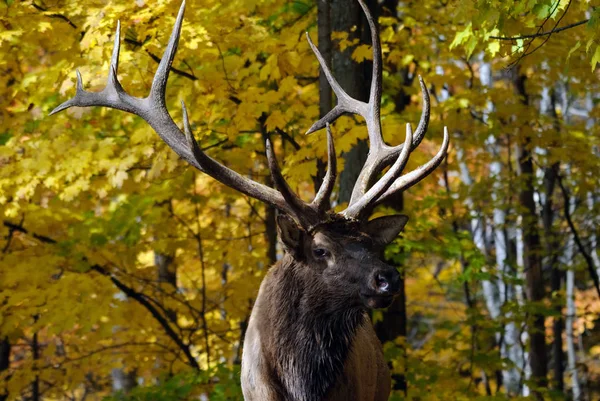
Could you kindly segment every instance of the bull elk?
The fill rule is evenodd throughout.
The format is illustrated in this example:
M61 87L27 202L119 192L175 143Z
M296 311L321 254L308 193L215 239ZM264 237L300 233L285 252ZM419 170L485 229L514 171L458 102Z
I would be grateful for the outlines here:
M284 257L270 269L262 283L251 315L244 343L242 366L242 388L246 401L354 401L387 401L390 391L390 376L381 348L367 313L368 308L388 308L399 289L399 273L380 259L380 250L397 236L407 222L407 216L397 215L368 220L373 208L395 194L404 191L427 176L441 163L447 151L449 139L445 128L442 146L434 158L415 170L401 175L410 155L423 139L429 123L429 97L424 81L420 79L424 106L416 132L407 123L405 142L397 146L386 146L381 133L380 107L382 88L382 53L376 24L363 0L358 0L367 17L373 44L373 73L368 104L350 97L339 85L308 35L308 40L328 81L337 97L337 105L326 115L310 127L308 134L326 127L328 151L328 171L312 203L306 203L291 190L281 173L271 143L266 140L266 155L275 189L254 181L219 163L203 152L194 138L183 101L183 131L176 125L166 108L165 93L169 71L177 50L185 4L181 5L172 34L153 80L149 95L145 98L136 98L126 93L117 78L121 26L117 26L107 85L100 93L84 91L81 76L77 71L76 95L53 110L53 114L71 107L103 106L126 111L142 117L175 152L194 167L233 189L276 208L279 212L277 223L284 250ZM336 178L336 155L329 125L344 113L358 114L365 119L370 143L370 152L356 182L347 209L338 213L326 209Z

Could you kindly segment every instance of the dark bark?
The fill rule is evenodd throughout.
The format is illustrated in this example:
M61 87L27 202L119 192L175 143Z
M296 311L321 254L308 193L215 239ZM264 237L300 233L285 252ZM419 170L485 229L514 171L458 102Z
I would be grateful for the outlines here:
M276 253L277 236L276 219L276 213L275 208L270 206L266 206L265 221L265 235L267 243L267 257L270 265L274 264L277 260Z
M381 5L382 11L382 15L395 17L397 16L398 0L384 0Z
M531 153L531 138L526 132L522 132L518 139L517 148L518 163L521 180L519 199L522 210L522 215L524 250L524 266L526 282L526 292L529 302L536 303L543 301L545 294L545 289L542 272L541 259L541 245L538 226L538 218L534 196L534 185L535 175ZM545 332L545 318L542 313L534 312L529 317L529 357L531 369L531 378L537 387L543 388L547 386L547 358ZM512 70L514 87L524 106L530 105L525 86L526 76L522 74L516 68ZM534 390L533 394L538 399L544 399L540 393Z
M559 293L561 289L563 278L563 274L558 262L558 252L560 244L553 226L554 222L554 195L558 173L560 166L558 162L554 162L550 167L545 168L544 177L545 202L542 209L542 217L545 241L545 262L544 271L551 271L551 289L552 293ZM564 369L564 358L562 334L564 330L564 319L562 315L562 306L563 302L556 302L553 321L552 366L553 388L561 392L564 390L564 381L563 377ZM560 127L556 110L556 95L553 90L550 97L549 115L554 119L554 126L558 133Z
M4 337L0 343L0 376L4 372L8 370L10 366L10 361L11 345L8 337ZM6 401L8 398L8 393L3 391L0 394L0 401Z
M38 332L34 332L32 340L32 356L34 361L34 365L33 370L36 371L37 369L36 363L39 359L39 351ZM36 374L34 379L31 385L31 401L40 401L40 383L39 376ZM33 319L37 321L37 317Z
M559 293L561 289L564 275L558 263L557 252L560 249L556 234L553 228L554 213L553 208L553 196L558 168L558 162L547 170L544 178L546 190L546 203L544 204L542 216L546 241L546 265L545 270L551 271L551 291L554 293ZM564 358L562 334L564 330L564 319L562 315L562 302L557 302L554 308L555 312L553 323L553 334L552 355L553 387L562 392L564 389Z
M157 268L158 272L158 281L161 283L167 283L171 285L176 288L177 284L176 265L173 263L174 259L172 255L168 255L160 253L155 251L155 264Z
M383 320L378 323L375 327L376 333L382 344L388 341L393 341L399 337L406 339L407 333L407 316L406 303L405 280L404 272L401 271L400 288L399 293L390 307L383 312ZM408 386L405 373L392 375L393 381L393 389L399 391L403 391L405 397L407 396ZM405 346L403 345L403 351L404 367L406 370L407 356Z
M209 339L208 329L208 321L206 316L207 312L206 269L204 254L204 250L201 233L200 232L201 228L199 226L199 230L196 235L196 239L198 248L198 256L200 261L201 267L201 291L202 297L201 312L201 316L205 351L207 359L207 365L210 366L210 351L211 351Z

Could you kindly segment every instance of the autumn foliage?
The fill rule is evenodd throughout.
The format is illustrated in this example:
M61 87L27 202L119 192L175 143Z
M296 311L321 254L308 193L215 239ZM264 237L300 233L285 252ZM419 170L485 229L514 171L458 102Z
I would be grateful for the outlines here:
M281 251L276 244L273 210L220 184L181 161L138 116L100 108L76 108L49 118L48 112L75 93L75 70L79 69L87 90L101 90L105 85L117 20L121 21L120 81L131 95L146 95L180 5L177 1L1 1L0 8L0 400L242 400L238 377L242 340L259 282ZM404 194L404 211L410 218L405 234L386 250L386 258L395 263L405 275L405 316L376 310L372 315L379 332L396 333L383 346L394 372L393 400L451 400L517 398L596 400L600 395L600 259L598 254L600 218L600 69L600 5L598 1L537 0L514 2L499 0L399 1L369 2L379 21L384 56L383 131L388 144L403 143L406 121L416 125L421 111L417 74L423 76L432 96L431 121L426 139L409 161L408 170L430 159L440 146L443 125L450 127L451 143L448 158L433 175ZM303 33L317 41L317 1L189 0L181 40L167 88L167 105L176 122L182 123L180 100L185 100L200 147L234 170L270 185L264 147L266 137L273 141L286 178L304 199L312 198L319 161L326 158L326 133L303 134L319 117L319 68ZM368 70L371 51L360 19L354 29L339 31L332 17L332 52L340 52ZM341 117L333 128L340 170L357 161L345 155L368 136L362 118ZM331 0L331 14L340 13L349 1ZM393 332L400 318L405 331Z

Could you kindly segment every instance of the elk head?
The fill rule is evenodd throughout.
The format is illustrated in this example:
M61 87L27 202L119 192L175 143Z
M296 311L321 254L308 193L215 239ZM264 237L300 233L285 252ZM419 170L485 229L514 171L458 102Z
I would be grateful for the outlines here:
M318 293L326 297L334 309L339 310L339 306L351 307L384 308L390 305L394 295L399 291L400 277L396 269L381 261L380 256L384 246L391 242L403 228L408 219L403 215L381 217L364 223L345 219L331 213L329 220L308 231L303 229L285 215L278 216L279 233L287 253L291 255L299 268L309 275L313 275L317 279L305 280L320 287Z
M337 97L337 105L325 116L311 126L307 134L326 127L328 148L328 171L312 203L304 202L291 190L281 173L270 141L266 139L266 154L275 189L247 178L219 163L204 153L193 136L186 109L183 103L183 130L177 126L166 109L165 92L170 68L176 54L183 18L185 2L181 5L169 42L155 74L149 94L146 98L133 97L124 91L117 77L120 42L120 23L117 27L107 84L101 92L93 93L84 90L81 75L77 72L76 96L53 109L52 114L74 106L84 107L101 106L122 110L142 117L175 152L194 167L230 187L277 209L280 213L278 220L279 231L287 253L306 267L307 273L321 277L320 282L343 302L375 308L388 306L398 289L399 277L395 269L383 263L379 257L379 249L393 240L406 224L407 217L402 215L383 217L368 222L373 208L392 196L407 189L429 175L442 161L448 148L448 134L445 128L442 146L434 158L415 170L402 175L410 154L421 142L427 130L429 119L429 96L423 80L419 78L424 104L420 121L414 134L410 124L406 124L406 137L403 144L396 146L386 146L381 133L380 107L382 88L382 53L376 25L365 4L359 0L369 23L373 45L373 70L369 101L365 103L349 96L336 81L320 53L307 34L308 41ZM347 209L337 213L325 209L336 179L336 156L333 139L329 125L345 113L359 114L365 119L370 143L370 152L354 187Z

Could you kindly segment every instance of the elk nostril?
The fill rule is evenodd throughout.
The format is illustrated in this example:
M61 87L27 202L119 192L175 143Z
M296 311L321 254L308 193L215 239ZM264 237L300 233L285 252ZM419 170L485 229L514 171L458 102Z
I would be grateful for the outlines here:
M389 291L390 284L387 278L381 274L376 274L375 279L376 286L377 290L384 292Z

